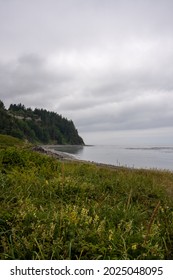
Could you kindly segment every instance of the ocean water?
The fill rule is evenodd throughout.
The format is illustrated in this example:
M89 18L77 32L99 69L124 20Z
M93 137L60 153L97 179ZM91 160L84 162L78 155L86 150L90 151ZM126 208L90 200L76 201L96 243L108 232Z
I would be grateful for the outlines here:
M77 146L64 145L60 146L53 146L53 149L67 153L74 156L78 159L97 162L100 163L110 164L120 166L130 167L135 168L156 169L173 170L173 147L148 146L144 147L139 147L111 145L104 145L82 146Z

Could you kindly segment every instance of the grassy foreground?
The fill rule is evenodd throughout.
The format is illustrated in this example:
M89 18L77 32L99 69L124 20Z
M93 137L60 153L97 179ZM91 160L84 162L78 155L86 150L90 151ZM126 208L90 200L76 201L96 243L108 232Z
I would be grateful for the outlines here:
M173 259L173 201L172 197L173 185L173 174L168 172L140 170L116 169L105 168L94 165L74 162L61 162L47 156L39 154L23 147L21 142L15 143L7 138L5 147L1 143L0 156L0 259L84 259ZM0 143L4 142L0 135Z

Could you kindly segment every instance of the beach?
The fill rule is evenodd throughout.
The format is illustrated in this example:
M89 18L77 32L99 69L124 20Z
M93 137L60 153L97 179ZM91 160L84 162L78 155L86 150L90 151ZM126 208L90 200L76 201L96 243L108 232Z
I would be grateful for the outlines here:
M103 163L92 161L79 159L72 155L65 152L59 151L58 150L53 148L53 145L44 145L40 146L36 146L31 150L38 152L42 154L44 154L57 159L58 160L63 161L67 161L83 163L87 163L96 165L100 167L116 169L125 169L136 170L136 168L132 167L119 166L117 165ZM58 146L57 144L56 147Z

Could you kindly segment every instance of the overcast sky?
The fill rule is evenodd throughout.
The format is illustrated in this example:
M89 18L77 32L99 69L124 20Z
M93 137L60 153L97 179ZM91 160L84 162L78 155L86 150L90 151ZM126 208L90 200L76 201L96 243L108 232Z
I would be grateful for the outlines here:
M87 144L150 144L171 145L173 137L173 0L0 0L0 98L7 108L12 103L21 103L28 107L44 108L58 113L74 121L79 133Z

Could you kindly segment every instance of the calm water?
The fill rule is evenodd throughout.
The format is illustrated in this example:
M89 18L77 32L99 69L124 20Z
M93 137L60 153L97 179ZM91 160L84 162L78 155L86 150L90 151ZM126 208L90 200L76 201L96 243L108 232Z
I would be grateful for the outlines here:
M112 145L110 146L98 145L93 146L54 146L53 148L59 151L65 152L74 155L77 159L92 161L102 163L131 167L140 168L145 168L164 169L173 170L173 147L128 147L116 146Z

